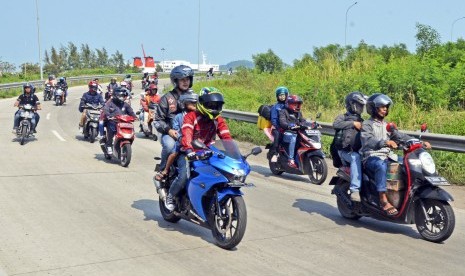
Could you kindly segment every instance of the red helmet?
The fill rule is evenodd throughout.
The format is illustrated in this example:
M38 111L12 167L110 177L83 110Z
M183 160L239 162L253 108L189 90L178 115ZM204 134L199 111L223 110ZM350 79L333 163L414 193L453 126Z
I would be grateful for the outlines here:
M294 112L299 112L301 108L301 106L303 102L301 98L297 95L292 95L288 97L286 103L286 108Z
M88 84L89 89L95 91L97 91L98 87L98 84L94 81L90 81Z

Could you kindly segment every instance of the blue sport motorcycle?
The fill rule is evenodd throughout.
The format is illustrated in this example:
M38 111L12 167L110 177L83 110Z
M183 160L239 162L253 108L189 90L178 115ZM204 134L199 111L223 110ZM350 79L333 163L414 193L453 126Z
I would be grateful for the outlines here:
M247 212L240 188L254 186L245 182L247 176L250 172L250 167L246 160L249 155L258 155L261 151L260 147L253 148L249 154L242 156L236 143L232 140L221 140L208 147L196 139L193 143L194 148L199 149L196 161L190 161L190 177L186 186L178 195L175 200L175 209L171 212L166 208L164 202L171 183L176 177L176 169L171 166L169 176L161 181L154 181L159 197L159 209L165 220L176 224L181 218L210 229L219 247L226 249L232 249L243 239L247 222Z

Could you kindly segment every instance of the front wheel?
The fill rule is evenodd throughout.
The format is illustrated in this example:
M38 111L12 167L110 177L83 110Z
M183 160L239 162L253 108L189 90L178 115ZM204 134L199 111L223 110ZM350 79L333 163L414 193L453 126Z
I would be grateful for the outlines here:
M97 129L93 127L90 127L90 132L89 130L90 134L89 139L90 143L94 143L95 141L96 135L97 137Z
M56 106L59 106L60 104L60 100L57 96L55 102L56 102Z
M126 167L128 166L131 160L132 151L130 142L123 145L123 146L121 149L120 158L120 162L121 166Z
M210 224L212 228L212 233L219 247L230 250L235 247L242 239L245 233L247 221L247 214L245 202L241 196L230 196L219 202L219 210L216 210L216 202L213 200L211 208Z
M328 172L328 168L325 159L320 156L311 156L309 159L310 165L309 163L309 168L308 175L311 183L315 184L320 185L326 180Z
M27 131L28 128L25 126L23 126L21 130L20 145L24 145L26 137L27 137L27 133L28 129Z
M426 240L437 243L441 242L449 238L453 233L455 226L455 216L452 208L448 202L431 199L419 199L422 201L417 203L415 214L415 222L417 229L422 237ZM425 210L421 207L422 202Z

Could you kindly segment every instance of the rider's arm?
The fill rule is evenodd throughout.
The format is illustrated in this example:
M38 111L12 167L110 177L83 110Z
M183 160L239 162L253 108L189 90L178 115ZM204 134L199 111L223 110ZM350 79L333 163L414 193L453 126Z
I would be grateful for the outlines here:
M277 129L279 126L279 117L277 105L276 103L271 109L271 122L273 126Z
M127 114L137 119L138 118L132 108L129 104L125 103L124 106L125 104L125 109Z
M80 101L79 107L78 108L79 112L83 112L84 108L83 107L85 106L86 102L86 97L85 93L84 93L81 98Z
M190 112L184 116L183 124L181 129L182 133L181 144L183 152L184 151L187 153L194 151L192 144L194 132L194 125L196 120L196 116L195 112Z
M287 115L287 113L286 109L281 109L279 112L279 126L285 130L289 129L291 128L291 124L290 124L286 115Z
M354 123L351 119L350 121L345 120L345 115L343 114L339 114L341 115L338 115L333 123L333 128L337 130L339 130L350 129L354 127Z
M41 105L39 100L37 96L35 95L33 95L33 99L36 104L35 108L37 109L35 110L41 110Z
M168 113L169 113L169 106L168 101L166 96L165 96L163 97L162 97L158 106L157 107L155 117L154 124L158 132L162 133L163 134L167 134L170 129L170 125L166 122Z
M101 94L99 94L99 104L104 105L105 103L105 102Z
M144 111L147 112L149 111L148 105L148 101L147 96L145 97L142 99L141 98L141 102L140 102L142 106Z
M229 129L225 121L222 117L218 117L217 120L217 133L221 140L228 140L232 139Z

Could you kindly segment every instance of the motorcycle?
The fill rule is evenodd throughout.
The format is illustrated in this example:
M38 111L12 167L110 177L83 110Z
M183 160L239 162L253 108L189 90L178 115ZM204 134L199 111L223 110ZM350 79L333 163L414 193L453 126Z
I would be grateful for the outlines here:
M239 188L255 186L245 182L247 176L250 172L250 167L246 160L249 155L258 155L261 151L260 147L254 147L249 154L242 156L236 143L232 140L225 140L217 141L218 146L214 145L207 147L196 139L192 146L200 150L197 154L198 159L190 162L190 173L191 177L183 190L175 199L175 210L171 212L165 206L164 202L171 183L176 177L176 169L172 166L168 177L164 180L159 182L154 177L154 182L159 198L159 209L165 221L175 223L182 219L192 222L211 230L212 234L216 241L218 246L224 249L231 249L240 243L246 230L247 218L246 206ZM157 164L157 171L160 165Z
M45 86L43 95L44 97L44 101L51 100L52 98L53 92L54 94L54 89L52 85L47 83Z
M19 138L20 145L24 145L26 139L33 135L32 130L32 120L35 115L33 106L30 104L25 104L27 105L20 106L20 123L16 133L18 138Z
M98 105L87 103L86 102L86 106L83 108L86 109L86 122L84 126L83 132L84 136L85 139L89 138L90 143L94 143L98 133L98 128L100 113L100 111L103 106L99 104Z
M54 98L56 106L63 105L64 101L64 98L65 94L62 88L61 87L57 87L54 92Z
M284 172L300 175L308 175L310 183L320 185L327 179L328 169L325 159L325 155L321 149L322 148L321 139L321 133L318 129L319 125L315 122L299 126L295 129L297 133L296 150L293 154L295 162L298 168L293 168L288 166L288 155L287 151L289 143L279 142L278 152L274 152L272 148L272 143L266 144L266 149L269 149L267 156L271 172L275 175L280 175Z
M143 108L141 107L140 111L135 112L137 113L135 114L139 116L140 122L140 131L144 133L145 137L148 137L152 136L153 141L157 141L158 139L157 131L156 130L153 126L153 119L155 115L156 109L158 104L154 103L150 103L148 106L149 110L148 112L145 112ZM149 116L148 125L144 127L144 116Z
M135 137L133 123L135 119L131 116L127 115L118 115L114 118L109 119L116 122L116 126L115 133L113 140L112 146L107 148L105 138L100 141L101 148L103 152L106 159L109 160L113 157L120 160L120 166L127 167L131 161L132 153L132 149L131 147ZM107 136L106 140L110 139Z
M337 206L340 213L344 218L355 220L365 216L401 224L415 224L419 233L425 240L438 243L448 239L453 233L455 226L455 214L448 201L453 201L453 197L439 186L450 186L446 179L437 173L434 161L430 154L424 149L421 140L414 138L407 141L397 143L402 147L404 156L389 164L387 189L387 196L392 205L399 210L398 215L388 216L379 203L379 194L376 189L374 177L366 171L364 172L360 194L361 202L351 202L349 189L350 183L350 171L343 167L339 169L329 184L334 186L332 192L337 198ZM393 124L388 124L387 130L394 134L398 131Z

